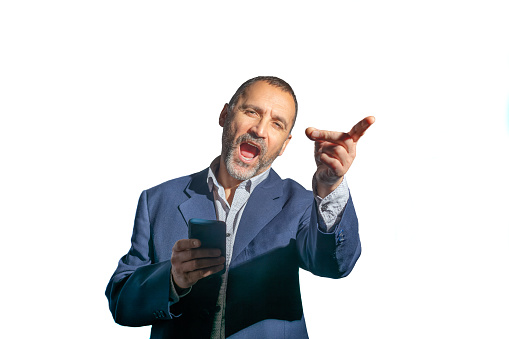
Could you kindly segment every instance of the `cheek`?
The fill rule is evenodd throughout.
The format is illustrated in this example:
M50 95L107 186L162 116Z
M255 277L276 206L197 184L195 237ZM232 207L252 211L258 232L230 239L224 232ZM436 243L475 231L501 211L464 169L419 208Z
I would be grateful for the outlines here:
M248 133L249 129L250 131L250 127L247 123L240 121L239 122L233 123L232 122L231 129L237 136L239 136Z
M233 140L236 140L241 133L239 132L241 129L241 128L238 123L233 122L228 125L228 130L230 135L232 136Z
M278 154L279 156L280 151L283 151L285 146L285 143L286 139L279 136L275 136L275 137L269 139L268 142L268 146L270 150L269 152L272 154Z

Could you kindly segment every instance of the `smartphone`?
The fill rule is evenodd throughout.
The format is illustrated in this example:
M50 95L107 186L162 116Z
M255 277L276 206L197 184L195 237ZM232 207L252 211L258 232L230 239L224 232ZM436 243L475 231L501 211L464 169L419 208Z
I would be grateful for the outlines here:
M189 220L188 237L190 239L199 239L201 242L201 247L206 248L217 248L221 250L221 256L226 257L226 223L222 221L193 218ZM225 268L221 271L217 273L222 274L225 272Z

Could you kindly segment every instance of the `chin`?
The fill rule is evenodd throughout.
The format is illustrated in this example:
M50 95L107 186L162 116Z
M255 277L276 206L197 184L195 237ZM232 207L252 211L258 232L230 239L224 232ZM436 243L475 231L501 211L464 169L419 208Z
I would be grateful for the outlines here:
M237 180L244 181L249 179L253 177L258 174L257 164L253 164L253 166L250 166L244 163L240 161L231 161L226 164L227 171L231 176Z

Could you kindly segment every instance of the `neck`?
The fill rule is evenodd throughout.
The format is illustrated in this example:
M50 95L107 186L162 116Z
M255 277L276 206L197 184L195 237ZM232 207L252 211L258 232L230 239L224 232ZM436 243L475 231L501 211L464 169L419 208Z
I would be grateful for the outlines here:
M231 206L236 188L240 185L242 181L236 179L231 176L228 172L225 164L223 155L221 155L218 172L216 177L219 183L224 188L226 199Z

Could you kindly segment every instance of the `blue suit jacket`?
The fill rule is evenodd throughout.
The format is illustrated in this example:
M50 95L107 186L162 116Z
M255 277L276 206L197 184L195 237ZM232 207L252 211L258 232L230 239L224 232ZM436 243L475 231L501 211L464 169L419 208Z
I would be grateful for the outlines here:
M349 274L358 258L361 250L356 213L350 198L347 203L340 224L330 233L323 233L318 229L316 204L312 193L290 179L283 180L271 169L268 178L256 187L248 201L238 228L229 270L226 309L226 337L236 338L307 338L300 294L298 272L300 266L316 275L339 279ZM137 209L130 251L120 261L106 289L106 293L114 320L121 325L134 326L152 325L151 338L210 338L211 329L220 285L220 276L216 275L198 281L187 296L169 307L171 259L172 247L177 240L187 238L189 218L216 219L213 197L207 186L207 170L198 173L169 181L143 192L140 197Z

